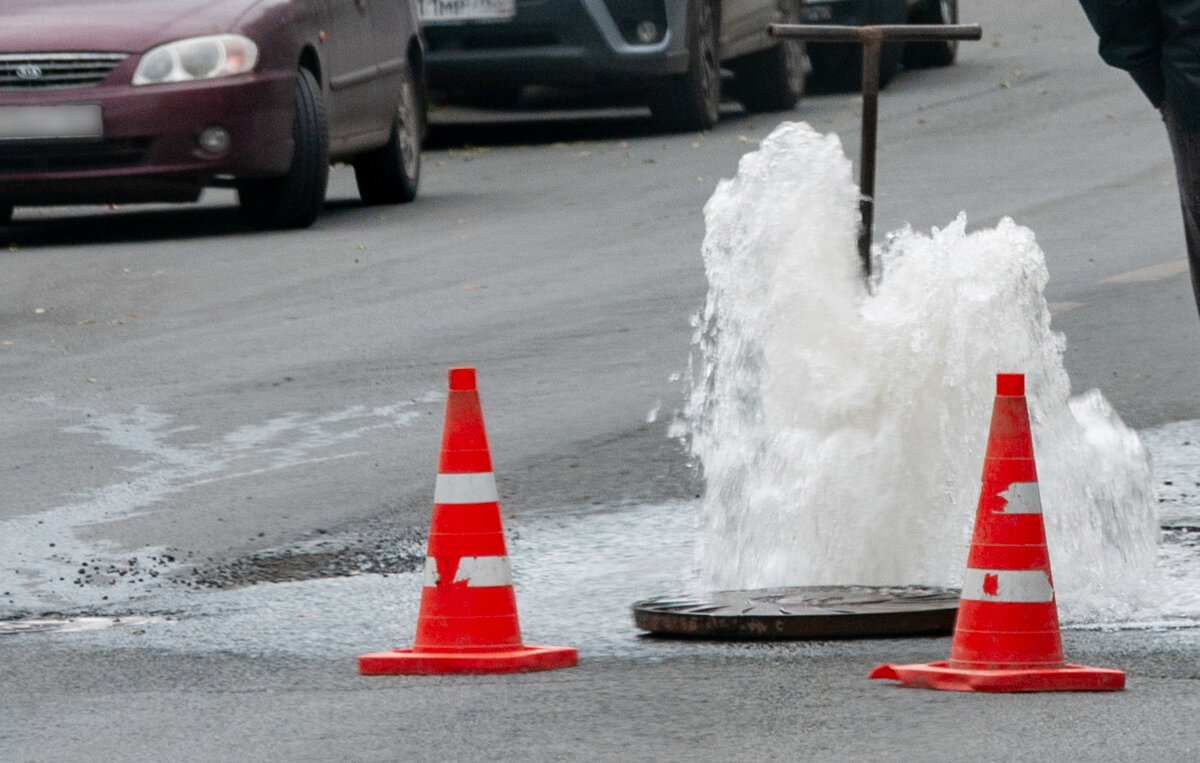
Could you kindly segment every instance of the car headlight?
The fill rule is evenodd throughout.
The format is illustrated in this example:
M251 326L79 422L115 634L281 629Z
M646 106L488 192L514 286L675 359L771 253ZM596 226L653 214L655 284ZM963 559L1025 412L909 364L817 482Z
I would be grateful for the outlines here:
M257 45L251 40L241 35L214 35L181 40L154 47L143 56L131 81L135 86L209 79L246 73L252 71L257 62L258 54Z

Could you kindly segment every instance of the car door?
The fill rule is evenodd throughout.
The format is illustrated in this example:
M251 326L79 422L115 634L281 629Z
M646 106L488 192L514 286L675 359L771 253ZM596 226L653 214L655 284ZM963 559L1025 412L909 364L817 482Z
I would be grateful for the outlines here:
M395 98L388 98L386 78L379 65L385 55L380 52L380 37L374 29L375 6L397 0L323 0L328 17L323 44L322 56L326 74L331 145L331 155L341 157L376 145L382 122L389 120Z
M390 104L396 104L402 84L404 71L408 64L407 58L409 42L414 39L419 27L414 7L409 0L370 0L376 62L380 77L381 99ZM393 111L389 107L385 113L388 130L392 122Z
M779 0L723 0L721 5L722 13L722 24L721 55L723 60L761 49L769 40L766 35L767 26L771 23L779 20Z

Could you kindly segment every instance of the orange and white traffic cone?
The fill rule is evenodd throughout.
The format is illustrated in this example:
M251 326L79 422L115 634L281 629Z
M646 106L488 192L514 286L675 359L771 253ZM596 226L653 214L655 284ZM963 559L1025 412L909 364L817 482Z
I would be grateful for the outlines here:
M1063 654L1024 391L1023 374L997 374L997 389L983 471L981 492L949 661L925 664L896 665L884 664L874 669L869 678L895 679L907 686L932 689L993 692L1043 691L1107 691L1124 689L1123 671L1065 664Z
M505 673L569 667L577 663L577 650L573 647L522 645L511 574L502 527L497 493L473 368L456 368L449 371L449 389L420 608L414 645L411 649L360 655L359 668L361 674Z

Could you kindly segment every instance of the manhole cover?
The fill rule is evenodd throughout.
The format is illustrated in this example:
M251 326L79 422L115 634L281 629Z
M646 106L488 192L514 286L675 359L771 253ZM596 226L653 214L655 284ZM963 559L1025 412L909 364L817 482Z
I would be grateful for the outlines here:
M959 592L951 589L917 586L893 587L850 586L816 586L716 592L702 597L661 597L635 603L633 609L635 626L656 636L724 640L788 640L942 635L953 631L958 605Z

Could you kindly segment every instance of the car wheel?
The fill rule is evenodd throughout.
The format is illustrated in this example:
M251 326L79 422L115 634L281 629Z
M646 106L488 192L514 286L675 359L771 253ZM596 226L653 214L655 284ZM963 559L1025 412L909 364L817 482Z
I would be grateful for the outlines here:
M5 225L11 222L14 209L13 205L0 203L0 225Z
M655 120L664 130L674 132L697 131L712 128L718 122L721 93L721 78L719 50L719 22L711 0L695 0L689 3L687 32L689 59L687 72L665 78L658 85L650 107Z
M358 190L365 204L389 204L410 202L416 197L419 183L421 142L424 120L423 106L411 69L406 66L404 73L392 129L388 142L380 148L355 157L353 164Z
M785 39L768 49L742 57L731 65L735 74L733 95L750 113L792 110L803 96L806 78L811 67L803 42ZM793 24L801 23L799 0L781 0L782 23Z
M862 46L856 43L820 43L807 46L813 69L809 82L810 90L821 92L847 92L861 89L862 77ZM906 0L883 0L869 6L871 10L865 11L858 23L865 25L902 24L907 20ZM889 43L882 46L880 53L879 84L881 88L890 82L898 72L903 58L904 45L900 43Z
M306 228L312 225L323 207L329 172L329 142L326 110L320 87L312 73L301 68L297 75L296 108L293 124L294 152L289 170L283 176L276 178L240 180L237 185L241 207L246 217L256 226L266 229Z
M905 46L904 65L909 68L943 67L953 64L956 58L958 46L957 41L938 41L925 43L910 43ZM914 12L909 22L916 24L947 25L956 24L958 20L957 0L927 0L926 4Z

